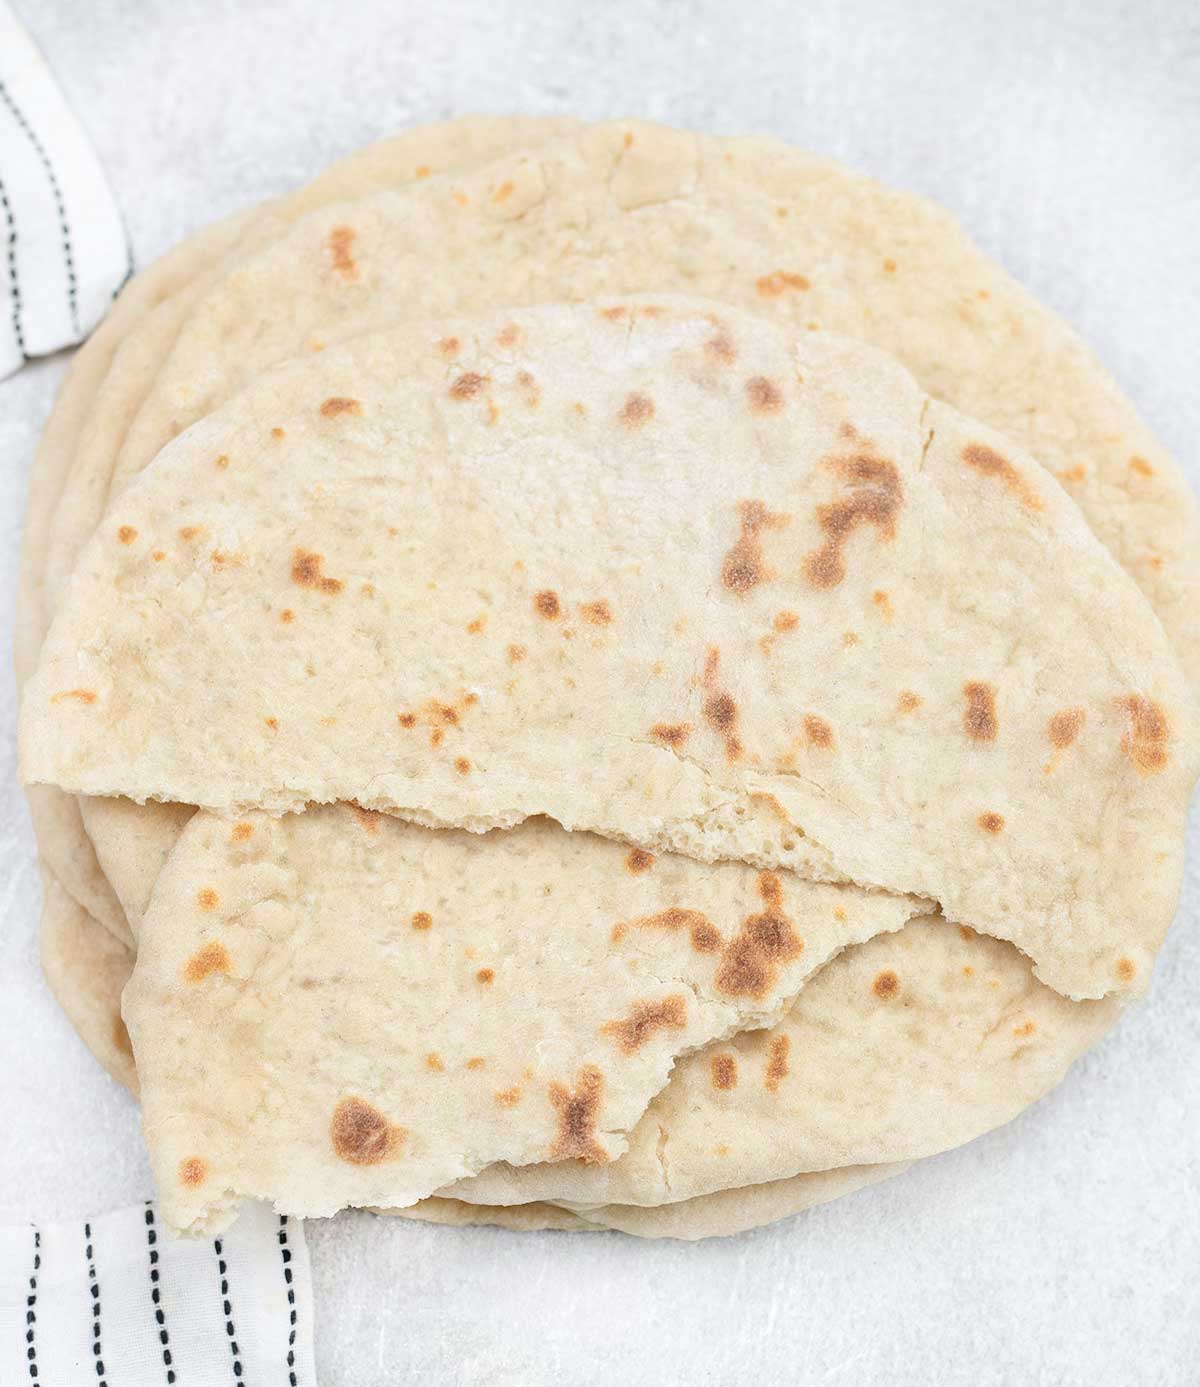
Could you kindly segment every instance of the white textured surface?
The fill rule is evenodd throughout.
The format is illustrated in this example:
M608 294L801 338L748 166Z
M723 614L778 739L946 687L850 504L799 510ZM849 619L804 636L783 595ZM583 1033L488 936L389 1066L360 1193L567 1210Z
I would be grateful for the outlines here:
M521 4L516 0L320 4L294 0L16 0L109 169L141 263L204 220L297 183L338 154L409 122L477 110L646 115L710 130L773 132L940 199L960 215L983 244L1089 337L1160 434L1200 479L1200 12L1187 0L939 0L816 0ZM652 1245L621 1238L445 1230L356 1215L309 1227L317 1300L317 1359L323 1387L421 1380L438 1383L837 1384L1191 1387L1200 1377L1200 843L1193 831L1192 869L1180 919L1160 963L1152 996L1053 1096L1011 1126L891 1183L782 1226L719 1244ZM99 1212L150 1192L134 1106L94 1066L53 1005L36 969L33 843L13 772L14 694L4 684L0 797L0 1110L0 1219ZM62 366L51 362L0 385L0 585L12 593L28 463ZM7 647L12 617L5 604L0 640Z

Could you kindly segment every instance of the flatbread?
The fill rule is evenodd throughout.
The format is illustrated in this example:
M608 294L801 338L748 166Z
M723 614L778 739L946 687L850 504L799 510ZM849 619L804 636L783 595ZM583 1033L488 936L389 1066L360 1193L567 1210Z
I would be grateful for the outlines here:
M1198 767L1193 697L1159 623L1050 476L1001 438L924 395L903 369L865 346L813 332L798 343L765 322L693 300L547 308L398 329L278 369L180 438L122 498L88 548L23 702L22 775L76 792L195 803L222 813L349 799L435 826L508 827L531 815L702 860L729 858L936 900L947 917L1019 945L1045 983L1074 998L1141 989L1178 897L1187 801Z
M667 1081L675 1057L749 1027L770 1026L811 975L845 946L900 927L922 907L914 900L795 880L733 862L714 867L684 858L658 858L536 820L489 836L425 829L348 806L331 806L277 819L257 812L233 823L200 813L190 821L157 883L122 1006L137 1061L147 1140L168 1223L189 1232L212 1231L232 1218L241 1197L268 1198L296 1215L324 1215L346 1205L409 1204L497 1159L519 1164L549 1158L609 1162L626 1149L624 1137Z

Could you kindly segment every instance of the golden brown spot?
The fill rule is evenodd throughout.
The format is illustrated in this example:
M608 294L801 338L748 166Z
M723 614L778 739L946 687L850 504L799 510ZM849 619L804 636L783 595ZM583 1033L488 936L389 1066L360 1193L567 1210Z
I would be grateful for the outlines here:
M266 725L273 730L278 729L278 720L274 717L266 717L264 720Z
M361 415L362 410L361 404L358 400L346 397L329 397L321 404L319 413L324 417L333 418L344 414Z
M94 704L97 699L97 694L92 690L81 688L77 688L58 692L51 697L50 702L54 704L64 700L77 700L86 704Z
M872 991L878 997L885 1000L891 999L898 995L900 988L900 982L894 971L886 970L878 974L872 983Z
M843 633L842 640L843 647L848 649L853 647L860 643L860 639L856 632L852 631L847 631Z
M713 1056L710 1062L711 1081L714 1088L724 1091L731 1090L737 1086L738 1074L737 1058L731 1053L724 1052Z
M722 365L731 365L737 360L737 351L735 343L727 328L723 324L713 323L716 330L714 336L705 343L705 353L712 359Z
M363 583L360 587L360 594L370 599L375 596L376 590L373 584L369 583Z
M998 834L1005 828L1005 820L1003 816L993 811L987 811L979 815L977 821L978 826L985 831L992 834Z
M576 1158L592 1164L607 1161L606 1153L596 1140L596 1125L604 1089L604 1079L600 1070L590 1064L581 1070L573 1090L553 1081L548 1087L549 1098L558 1115L557 1132L549 1152L553 1159Z
M561 605L557 594L552 590L541 590L534 595L533 604L535 611L539 617L548 620L557 620L561 614Z
M498 346L506 348L516 345L521 340L521 329L514 323L509 323L498 333L495 340Z
M673 724L657 723L650 730L650 736L656 740L672 747L680 747L686 744L692 730L692 723Z
M1048 736L1053 746L1060 750L1070 746L1076 739L1086 719L1086 710L1082 707L1077 706L1060 711L1051 717L1048 724Z
M186 1158L180 1162L178 1170L179 1179L182 1184L189 1187L194 1187L202 1184L209 1174L209 1164L201 1158L193 1156Z
M1141 694L1130 694L1115 701L1130 717L1130 726L1121 739L1121 749L1141 774L1154 774L1162 771L1168 762L1167 745L1170 738L1169 724L1165 713L1156 702Z
M280 614L280 621L285 624L289 624L295 620L295 612L291 609L283 609Z
M444 1064L440 1056L436 1052L432 1052L426 1055L425 1060L426 1067L435 1072L444 1072Z
M352 252L353 244L356 238L356 233L353 228L343 225L333 228L329 234L327 243L334 270L341 275L344 280L351 281L358 277L358 268Z
M1044 502L1023 474L1007 459L986 445L973 443L964 448L962 456L967 465L985 475L999 478L1016 495L1024 508L1034 512L1044 510Z
M625 859L626 869L633 874L640 874L646 872L653 866L655 859L654 855L640 848L635 847L630 850Z
M974 970L971 966L967 965L962 968L962 976L971 977L974 975Z
M493 203L502 204L510 198L514 191L514 183L510 180L506 180L500 184L493 195Z
M231 959L226 949L220 942L210 941L188 960L184 968L184 979L190 983L199 983L215 972L228 975L231 968Z
M618 415L619 422L630 429L639 429L655 416L655 403L647 396L638 392L632 392L627 397Z
M494 982L495 974L491 968L482 968L476 972L476 980L479 984L487 986Z
M745 390L751 410L757 413L777 413L783 408L784 400L783 392L777 383L764 376L755 376L748 379L745 384Z
M722 959L714 978L717 989L728 995L744 995L762 999L775 984L780 967L798 956L803 951L803 943L782 907L782 883L774 872L762 872L759 876L759 890L766 908L762 913L750 915L744 921L736 937L726 945Z
M1060 480L1070 483L1075 483L1082 482L1087 476L1086 468L1081 464L1076 464L1062 471L1057 474Z
M278 440L285 437L285 431L282 427L276 426L270 430L272 438Z
M226 455L219 455L215 461L215 467L219 470L227 470L229 463L229 457Z
M610 321L618 321L627 316L628 311L626 307L622 306L612 306L600 310L601 316Z
M1037 1029L1035 1021L1029 1019L1013 1028L1013 1035L1020 1037L1027 1037L1033 1035Z
M810 282L805 276L781 270L756 279L756 288L759 295L766 298L778 297L789 290L798 291L805 291L811 288Z
M777 613L773 620L773 627L776 632L785 633L792 631L799 625L799 618L796 613L789 610L785 610Z
M922 700L918 695L909 690L902 690L898 696L897 704L900 711L904 713L915 711L921 704Z
M593 625L608 625L613 621L612 611L609 603L605 598L581 605L580 612L585 621Z
M973 940L975 936L975 932L968 927L963 925L958 925L958 931L962 939L969 942Z
M845 922L847 918L847 912L843 907L839 906L834 908L834 918L840 922Z
M874 603L886 620L890 621L894 614L889 594L884 590L878 589L873 592L872 599Z
M779 529L790 523L790 516L771 513L761 501L741 501L738 506L740 518L740 536L724 558L721 575L724 586L740 596L772 576L765 566L759 535L764 528Z
M244 821L239 821L233 825L230 836L232 841L239 842L243 842L248 840L253 835L254 829L251 823Z
M390 1158L398 1153L406 1137L406 1130L390 1123L384 1115L360 1098L348 1097L341 1100L334 1109L330 1129L332 1143L337 1156L354 1165L374 1165Z
M518 663L524 660L527 652L523 646L515 644L511 644L507 646L507 658L510 663Z
M861 452L831 459L830 466L849 487L849 495L816 508L816 519L825 537L823 544L804 558L804 569L807 580L816 588L827 589L839 585L845 577L844 548L851 535L863 525L872 525L881 540L890 541L895 537L897 516L903 499L903 488L898 470L891 462Z
M350 805L359 824L368 834L377 835L384 820L384 815L379 812L365 809L355 803Z
M397 715L397 720L400 725L407 729L411 729L416 725L417 719L415 715L411 713L403 713Z
M689 934L692 946L697 952L706 953L718 952L724 943L721 934L711 923L705 921L691 927Z
M683 1029L687 1022L686 1002L682 995L671 995L657 1002L637 1001L626 1018L606 1022L601 1028L601 1034L614 1036L623 1054L634 1054L656 1031L667 1028Z
M457 757L454 763L456 772L461 775L465 775L469 773L471 769L471 763L468 758L462 757Z
M889 257L884 259L882 263L884 271L889 274L895 274L897 267L895 260Z
M517 1084L505 1090L497 1091L494 1096L496 1103L505 1107L512 1107L518 1104L522 1096L522 1088Z
M117 1015L114 1019L112 1031L112 1040L118 1051L131 1058L133 1057L133 1050L128 1031L121 1016Z
M962 724L967 736L976 741L994 741L997 735L998 727L995 699L996 691L991 684L973 681L963 685L963 693L967 701L962 717Z
M427 165L419 165L415 170L415 179L422 180L428 178L431 173L431 168Z
M155 562L161 562L166 556L165 551L160 550L156 550L152 552L152 557Z
M1143 457L1139 455L1133 455L1129 461L1129 467L1135 472L1144 477L1150 477L1154 475L1154 469L1148 461Z
M835 740L833 730L828 721L816 714L807 714L803 721L805 731L809 744L823 749L833 748Z
M179 535L185 542L189 542L196 538L200 533L201 527L195 526L185 526L179 530Z
M330 594L340 593L344 585L342 580L324 576L321 571L323 560L321 555L297 547L293 552L293 562L291 572L292 581L301 586Z
M737 735L738 709L733 697L717 686L721 653L716 646L708 648L701 682L710 692L702 704L702 714L706 721L724 740L727 757L731 762L739 759L744 749Z
M493 400L489 399L487 407L488 411L487 422L489 426L494 426L499 420L501 413L498 407Z
M441 340L438 344L438 349L441 354L446 357L452 357L457 354L460 349L460 340L452 335Z
M451 386L449 392L450 397L456 400L468 400L474 398L490 379L478 373L472 371L463 373Z
M209 886L200 890L197 895L197 902L201 909L205 911L210 911L216 908L219 902L218 893Z
M440 728L434 728L430 734L430 745L436 748L440 746L444 740L444 731Z
M457 205L461 208L468 206L470 201L469 197L460 190L456 190L453 194L453 199Z
M1117 976L1121 981L1126 982L1132 981L1136 974L1136 967L1132 961L1126 957L1122 957L1117 961L1115 970Z
M480 1070L486 1066L486 1060L481 1056L475 1056L468 1059L465 1064L465 1068L469 1070Z
M788 1057L790 1046L790 1038L785 1035L774 1037L771 1043L769 1060L764 1077L764 1086L769 1092L776 1093L780 1084L789 1072Z
M129 545L138 537L138 531L134 527L127 525L122 525L117 532L117 536L120 543L124 545Z
M424 911L418 911L413 914L411 918L411 925L414 930L419 931L426 931L430 929L433 923L431 913Z

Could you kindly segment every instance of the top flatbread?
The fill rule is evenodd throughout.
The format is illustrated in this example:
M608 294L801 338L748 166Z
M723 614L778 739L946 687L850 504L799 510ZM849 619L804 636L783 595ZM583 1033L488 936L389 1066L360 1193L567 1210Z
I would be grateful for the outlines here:
M997 436L923 395L905 371L863 346L815 334L798 344L764 322L708 305L661 301L536 310L393 332L280 369L180 438L122 499L86 552L24 702L23 774L83 793L180 800L224 812L346 798L435 825L506 826L539 812L574 827L709 859L731 857L938 900L947 916L1019 945L1048 985L1077 998L1141 986L1174 908L1197 741L1192 697L1159 623L1050 477Z

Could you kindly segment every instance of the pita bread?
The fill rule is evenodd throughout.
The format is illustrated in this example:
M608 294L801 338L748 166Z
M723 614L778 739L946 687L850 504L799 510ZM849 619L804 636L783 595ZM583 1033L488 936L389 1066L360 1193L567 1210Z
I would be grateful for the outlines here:
M716 868L684 858L658 858L535 820L493 836L427 830L345 805L274 819L257 812L233 823L207 815L193 817L158 880L122 1005L137 1061L146 1135L168 1223L191 1232L208 1231L229 1221L240 1197L267 1197L296 1215L326 1215L345 1205L409 1204L499 1158L517 1165L554 1156L609 1162L625 1149L624 1136L667 1080L674 1057L746 1028L771 1025L808 977L844 946L899 927L920 910L918 901L787 879L734 862Z
M120 501L86 551L23 702L22 774L75 792L194 803L224 813L349 799L431 825L509 826L530 815L706 860L727 857L936 900L948 917L1019 945L1045 983L1074 998L1142 988L1177 901L1187 803L1198 761L1192 695L1157 620L1051 478L997 436L923 395L905 371L867 347L815 333L796 344L767 323L696 301L545 308L394 331L277 370L179 439Z

